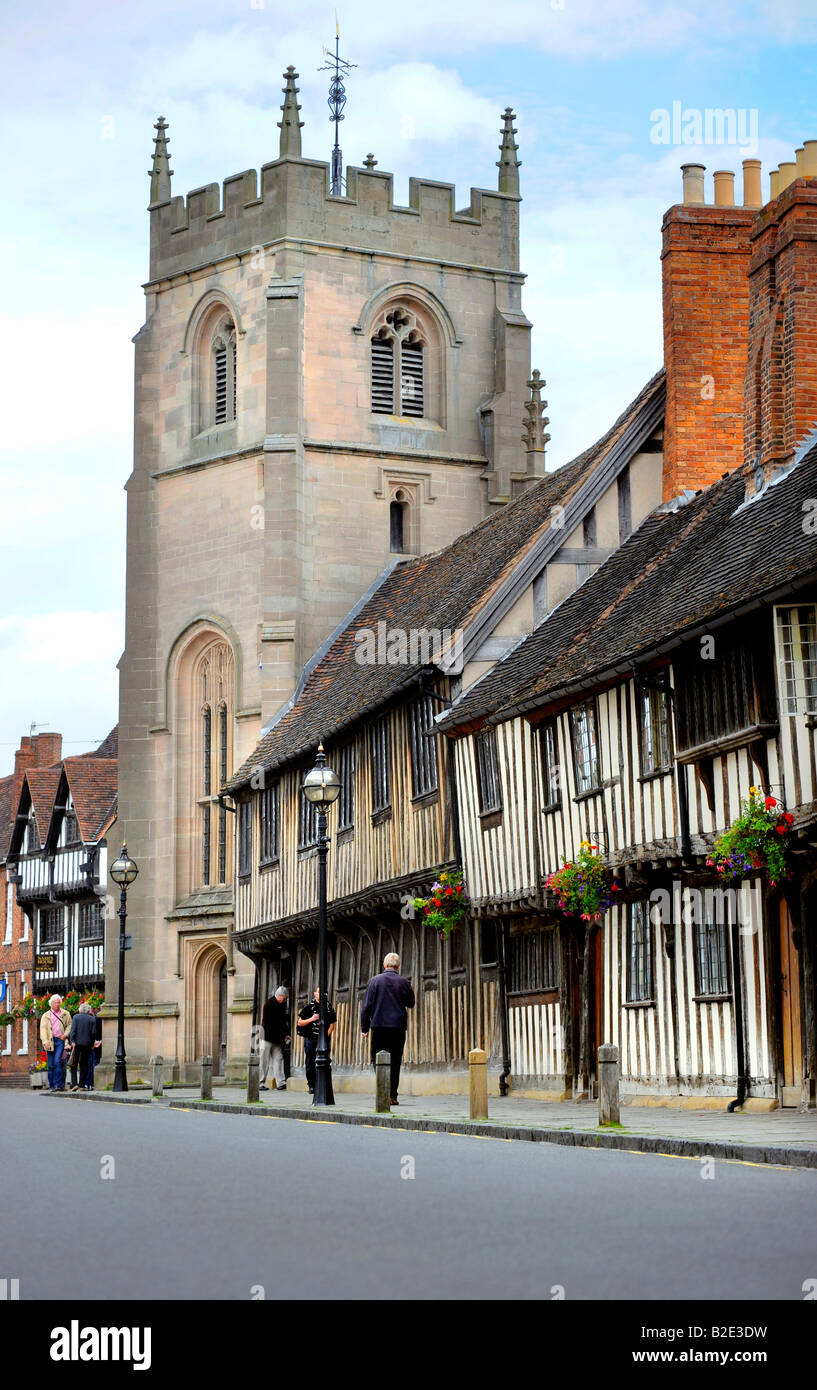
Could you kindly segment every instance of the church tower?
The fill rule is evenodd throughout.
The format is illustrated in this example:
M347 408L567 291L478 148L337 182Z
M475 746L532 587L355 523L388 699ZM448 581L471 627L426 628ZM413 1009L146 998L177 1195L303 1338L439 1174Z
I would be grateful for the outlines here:
M521 435L530 369L529 323L522 312L518 247L519 167L512 111L503 113L497 189L472 189L468 206L457 210L453 185L411 178L408 207L395 205L392 178L368 155L363 167L348 169L340 192L327 164L304 157L297 74L290 66L285 79L277 159L181 196L172 195L167 123L159 117L150 177L150 258L145 324L136 336L134 469L128 483L127 625L120 684L119 818L140 874L129 895L127 1056L135 1065L157 1052L182 1076L201 1054L212 1054L216 1072L247 1055L254 975L231 947L234 817L218 790L255 745L263 728L292 693L303 665L395 556L437 550L506 501L542 471L543 453L526 453ZM108 1009L116 998L116 949L109 949Z

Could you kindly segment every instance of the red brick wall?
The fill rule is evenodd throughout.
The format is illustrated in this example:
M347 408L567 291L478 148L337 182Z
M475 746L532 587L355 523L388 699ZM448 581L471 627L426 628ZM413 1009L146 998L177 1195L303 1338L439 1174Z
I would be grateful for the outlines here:
M817 421L817 181L798 179L759 213L751 235L749 345L745 400L745 448L748 467L762 465L767 476L773 467L791 460L796 448Z
M698 489L743 463L743 416L749 310L749 282L750 230L755 218L754 210L734 207L676 205L664 214L662 262L665 369L667 377L667 400L664 439L663 500L667 500L689 488Z

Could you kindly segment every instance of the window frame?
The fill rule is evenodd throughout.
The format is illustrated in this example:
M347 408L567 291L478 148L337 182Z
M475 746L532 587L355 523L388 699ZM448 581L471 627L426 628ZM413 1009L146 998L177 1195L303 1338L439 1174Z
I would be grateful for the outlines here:
M432 699L428 693L423 693L410 702L408 707L409 729L409 745L412 781L412 800L417 801L439 794L439 763L434 726L434 716ZM429 750L427 759L422 756L423 745Z
M372 809L372 816L384 816L392 811L392 740L391 719L388 714L384 714L373 723L370 730L370 766Z
M550 791L550 798L544 800L542 808L543 812L555 811L562 806L562 790L561 763L559 755L559 720L557 716L543 722L539 727L538 735L539 743L539 758L543 797ZM547 735L552 733L555 762L551 768L547 745ZM554 767L559 773L556 780L555 792L552 775Z
M731 926L728 895L710 888L703 891L704 911L693 913L692 931L694 964L695 1002L713 1002L732 998L734 985L731 952ZM722 914L723 920L719 921L716 907L721 902L728 909ZM711 951L713 941L716 945L716 952Z
M499 814L503 811L502 787L497 748L496 730L492 726L477 732L474 736L474 754L478 799L479 816L487 816Z
M62 906L40 909L38 916L38 932L39 950L43 951L45 947L50 946L64 947L65 938L65 912ZM52 922L58 923L58 935L50 935ZM44 936L44 924L47 924L48 934Z
M238 875L239 879L247 879L252 873L253 834L253 815L254 799L250 798L238 802Z
M310 802L305 794L303 783L309 768L304 768L298 776L299 798L298 833L298 851L306 851L316 848L319 840L318 823L318 810L314 803Z
M554 928L538 928L527 931L511 932L507 939L507 997L517 999L532 995L551 994L558 992L560 985L560 965L558 943L558 931Z
M83 945L95 944L104 940L105 924L104 904L99 899L82 901L78 904L77 925L77 945ZM96 932L89 931L82 919L92 914L98 927Z
M280 820L281 788L280 779L276 779L273 783L263 788L259 800L260 839L259 846L259 862L262 867L268 865L278 863L280 859Z
M673 749L671 707L671 692L668 667L640 676L635 680L638 724L640 774L642 778L664 775L673 769ZM651 737L654 765L649 766L648 741ZM656 744L659 746L659 760L655 756Z
M626 920L626 993L625 1004L630 1005L656 1005L655 955L655 930L651 915L651 904L640 899L628 904Z
M594 795L602 791L601 753L598 734L598 710L595 695L569 708L569 713L574 777L577 798ZM581 744L581 735L577 728L578 718L582 712L593 721L590 730L592 737L588 737L587 746L588 752L592 752L591 777L587 785L580 785L580 768L579 755Z
M817 603L807 602L775 606L774 613L778 701L781 713L789 717L803 715L812 720L817 718ZM799 631L800 655L796 655L792 621L787 625L784 620L786 615L796 615ZM803 636L803 614L808 614L812 630L808 636ZM787 626L792 635L790 639L786 636ZM810 646L810 653L804 656L803 649L808 651Z
M337 771L341 786L337 801L338 809L337 829L339 833L354 830L355 818L355 798L354 794L355 778L355 741L349 741L338 750L337 761Z

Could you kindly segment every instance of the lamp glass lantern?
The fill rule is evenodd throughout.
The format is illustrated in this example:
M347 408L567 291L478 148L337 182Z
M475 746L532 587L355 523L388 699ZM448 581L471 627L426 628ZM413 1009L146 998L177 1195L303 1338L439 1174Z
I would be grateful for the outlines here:
M321 745L315 766L306 774L303 784L304 796L320 811L325 812L338 798L341 789L339 777L326 763L325 755Z
M121 887L126 888L132 884L139 872L138 867L128 854L126 844L123 844L121 854L110 867L110 877Z

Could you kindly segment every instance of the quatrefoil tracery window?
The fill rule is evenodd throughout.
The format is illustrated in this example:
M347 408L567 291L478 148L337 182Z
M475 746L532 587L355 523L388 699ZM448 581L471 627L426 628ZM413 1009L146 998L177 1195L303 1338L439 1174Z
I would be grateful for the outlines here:
M371 341L371 407L373 413L422 417L425 412L425 340L416 315L410 310L401 306L387 308L376 326Z

